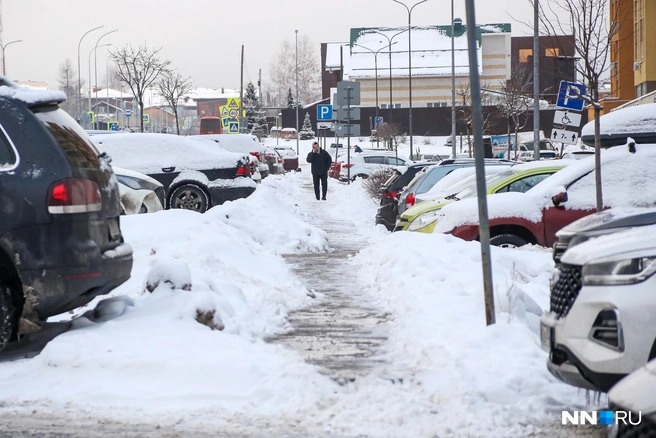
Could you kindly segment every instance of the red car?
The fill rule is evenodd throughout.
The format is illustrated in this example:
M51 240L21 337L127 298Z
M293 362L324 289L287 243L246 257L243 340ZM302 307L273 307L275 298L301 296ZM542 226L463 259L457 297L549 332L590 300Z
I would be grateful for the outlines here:
M525 193L502 193L488 196L491 244L500 246L515 247L529 243L549 247L556 241L556 232L572 222L596 211L594 156L571 165L546 179ZM656 145L635 145L636 152L632 153L624 146L602 151L601 173L604 208L656 206ZM448 204L439 212L435 232L448 233L466 240L479 240L478 210L477 199L473 198Z

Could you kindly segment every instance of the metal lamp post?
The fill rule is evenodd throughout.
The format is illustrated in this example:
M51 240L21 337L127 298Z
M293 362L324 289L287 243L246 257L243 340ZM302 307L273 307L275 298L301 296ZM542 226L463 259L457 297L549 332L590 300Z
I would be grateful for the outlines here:
M97 48L102 47L111 46L111 44L103 44L101 45L97 45L89 52L88 61L88 66L89 84L91 81L91 55L96 53ZM88 106L90 112L91 110L91 89L89 86L88 93Z
M97 88L97 51L95 51L94 54L94 88ZM96 43L96 47L98 47L98 44L102 38L109 34L113 33L118 31L118 29L114 29L114 30L107 32L99 37ZM96 95L96 99L97 97L97 90L95 91Z
M78 43L78 63L77 67L78 83L78 117L80 117L82 113L81 94L81 82L80 59L80 46L83 39L87 34L95 30L102 28L104 26L100 26L96 27L89 30L83 34Z
M5 48L11 44L16 43L24 41L22 39L20 40L15 40L8 42L4 45L0 46L2 50L2 76L6 75L6 67L5 52Z
M455 46L454 41L455 37L454 32L455 32L454 13L454 0L451 0L451 58L452 64L451 68L452 78L452 130L451 135L452 151L452 155L455 159L457 154L456 147L456 93L455 86L456 88L455 71Z
M422 0L416 3L410 8L399 0L392 0L395 2L400 4L405 7L408 13L408 56L409 66L408 70L409 78L409 125L410 147L410 157L412 160L413 152L413 134L412 111L412 73L411 69L412 67L411 34L411 15L414 8L418 5L427 1L428 0Z
M299 148L299 142L300 138L299 131L299 119L298 108L299 104L298 87L298 30L295 30L296 51L295 55L296 61L296 100L295 104L296 124L296 135L297 155L300 153Z
M388 45L389 53L388 51L389 71L389 123L392 124L392 109L393 105L392 92L392 69L391 56L392 52L391 50L392 40L397 36L403 33L407 32L407 29L397 33L390 38L383 33L376 31L374 32L385 37L388 41Z

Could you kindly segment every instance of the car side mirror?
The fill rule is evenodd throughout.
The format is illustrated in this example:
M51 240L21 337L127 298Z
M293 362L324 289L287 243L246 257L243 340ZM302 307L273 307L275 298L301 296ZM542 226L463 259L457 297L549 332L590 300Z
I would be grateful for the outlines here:
M562 192L552 197L552 201L554 205L554 206L558 207L559 205L568 201L568 197L567 192Z

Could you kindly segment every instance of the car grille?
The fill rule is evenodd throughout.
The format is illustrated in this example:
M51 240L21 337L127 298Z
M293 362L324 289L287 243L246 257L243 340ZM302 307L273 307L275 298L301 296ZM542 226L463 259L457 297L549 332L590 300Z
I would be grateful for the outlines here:
M582 267L574 265L561 264L559 267L559 273L558 280L551 286L550 310L560 317L566 316L580 292L582 285Z
M627 418L627 424L621 421L618 424L618 437L625 438L648 438L656 436L656 424L643 415L642 415L640 424L634 425L630 424ZM635 423L639 418L637 412L631 412L631 420Z
M568 245L569 242L563 242L559 241L554 244L553 253L553 257L554 261L557 265L560 261L563 255L567 249Z

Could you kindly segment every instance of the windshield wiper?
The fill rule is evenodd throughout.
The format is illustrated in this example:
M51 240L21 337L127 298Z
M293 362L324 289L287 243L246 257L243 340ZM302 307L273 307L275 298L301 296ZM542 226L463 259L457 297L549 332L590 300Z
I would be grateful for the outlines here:
M457 201L460 200L456 195L457 195L457 193L453 193L453 194L446 196L445 199L449 199L450 200L452 199Z

